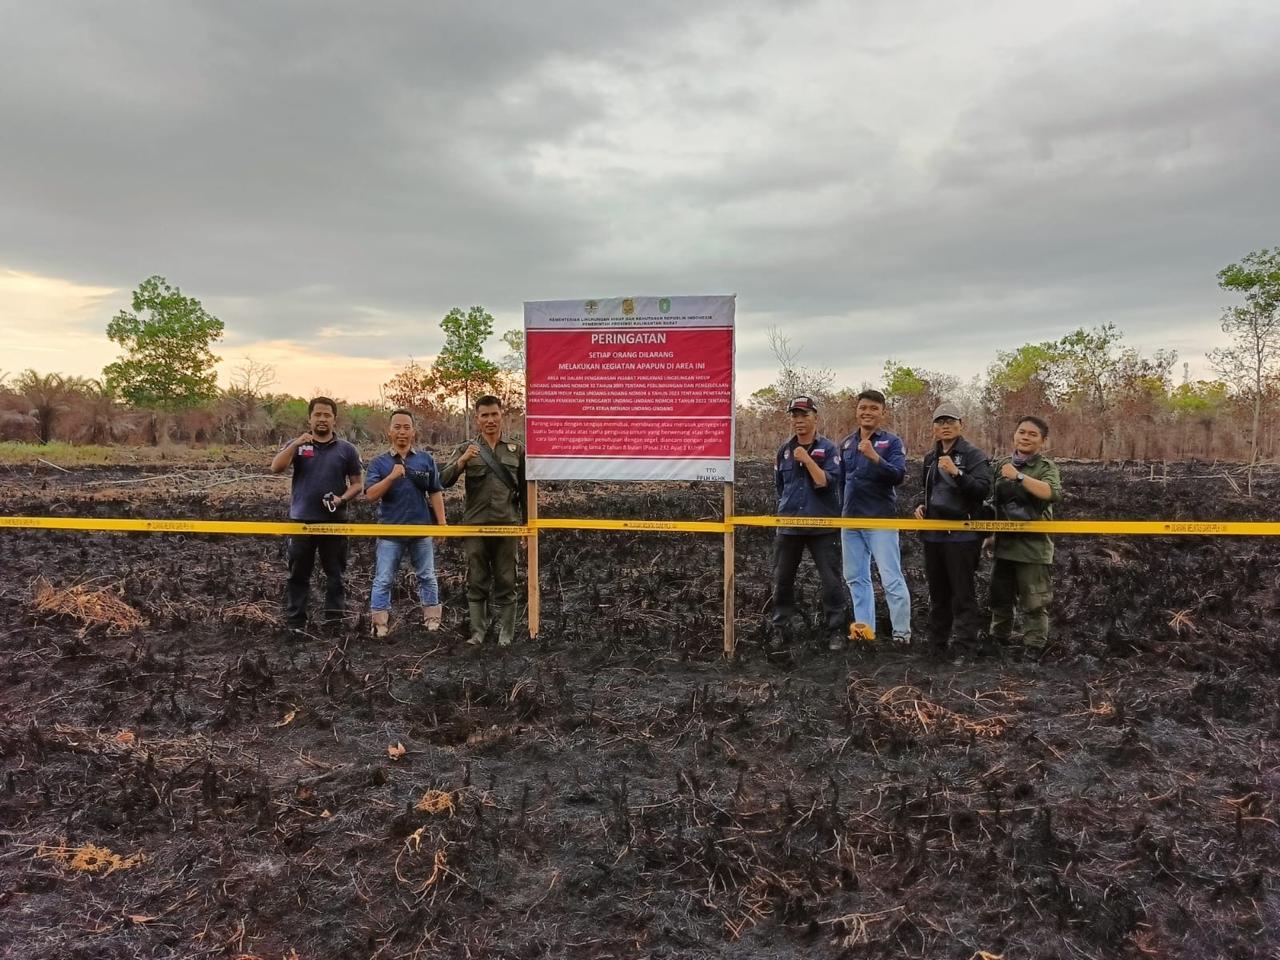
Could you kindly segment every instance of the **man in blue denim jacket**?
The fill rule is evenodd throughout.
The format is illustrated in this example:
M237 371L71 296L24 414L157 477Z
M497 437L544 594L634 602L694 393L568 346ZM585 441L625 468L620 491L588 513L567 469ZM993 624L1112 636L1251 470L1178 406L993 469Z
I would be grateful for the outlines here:
M778 497L778 515L784 517L839 517L840 463L838 450L833 442L817 434L817 406L811 396L798 396L792 400L789 409L794 435L779 448L775 460L775 485ZM799 564L807 547L817 568L822 586L823 628L832 650L842 649L847 618L843 586L840 576L837 531L833 528L782 527L778 529L774 550L774 607L772 620L775 630L772 644L776 649L788 641L792 622L796 615L794 583Z
M842 474L842 516L849 518L895 518L897 514L896 488L905 480L905 451L901 439L882 427L886 410L885 396L877 390L867 389L858 395L855 413L859 428L841 442ZM909 643L911 635L911 610L910 595L902 570L898 530L886 529L846 529L841 531L844 577L852 599L855 620L866 624L874 631L876 624L875 600L871 576L871 564L874 559L884 591L895 643Z
M439 469L430 453L412 449L417 430L411 412L402 408L392 412L388 432L392 449L373 460L367 472L365 493L368 501L378 503L378 522L388 524L445 524L446 520ZM416 575L425 628L431 632L439 629L443 615L435 569L433 540L429 537L378 537L376 541L375 566L370 605L373 636L385 637L389 630L391 590L403 556L407 552Z

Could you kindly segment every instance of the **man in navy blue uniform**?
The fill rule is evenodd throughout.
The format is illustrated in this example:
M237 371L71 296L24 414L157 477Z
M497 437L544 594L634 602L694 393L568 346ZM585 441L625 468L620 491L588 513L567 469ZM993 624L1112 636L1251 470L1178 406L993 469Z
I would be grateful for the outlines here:
M847 518L895 518L897 514L896 487L903 483L906 471L905 452L901 439L883 428L886 403L884 394L868 388L858 395L855 413L859 428L841 442L843 487L842 492L842 515ZM902 570L898 530L886 529L846 529L841 531L843 574L851 595L855 621L865 623L874 631L876 624L875 600L871 576L871 565L873 558L884 590L895 643L909 643L911 636L911 612L910 595Z
M789 411L794 435L779 448L775 461L775 485L778 497L778 515L784 517L839 517L840 459L835 443L817 434L817 406L811 396L797 396L790 402ZM807 548L817 568L822 586L822 627L832 651L844 648L847 617L840 567L838 530L831 528L783 527L778 529L774 550L773 645L779 647L788 641L792 621L797 615L794 584L799 564Z
M431 453L413 449L416 427L412 413L402 408L392 411L388 431L391 450L373 459L366 474L365 499L378 504L378 521L385 524L446 524L446 519L439 470ZM385 637L389 631L391 590L403 556L407 553L416 576L424 624L428 631L438 631L443 617L435 569L433 540L429 537L378 537L376 541L375 566L370 602L373 637Z
M346 504L360 494L362 466L358 451L352 444L336 437L337 403L328 397L315 397L308 404L308 430L284 446L275 456L270 465L271 473L281 473L292 464L290 519L310 523L331 523L345 521ZM345 536L327 535L295 535L288 538L287 552L288 566L285 601L286 624L292 629L305 629L310 582L317 552L326 577L324 616L328 623L341 621L345 615L344 577L347 561L347 540Z

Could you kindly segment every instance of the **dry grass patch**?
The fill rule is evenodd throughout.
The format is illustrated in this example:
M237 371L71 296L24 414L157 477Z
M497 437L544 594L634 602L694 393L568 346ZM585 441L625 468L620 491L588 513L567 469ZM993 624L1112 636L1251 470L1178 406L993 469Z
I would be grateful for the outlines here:
M91 588L87 583L61 588L55 587L43 578L38 578L34 585L34 608L38 614L68 617L81 623L81 636L96 627L105 627L110 633L126 633L148 626L149 620L107 588Z
M140 852L126 858L105 847L90 843L75 847L67 845L65 838L60 838L60 842L55 845L40 844L35 853L35 858L53 860L67 869L77 872L107 875L122 870L130 869L146 861L146 855Z

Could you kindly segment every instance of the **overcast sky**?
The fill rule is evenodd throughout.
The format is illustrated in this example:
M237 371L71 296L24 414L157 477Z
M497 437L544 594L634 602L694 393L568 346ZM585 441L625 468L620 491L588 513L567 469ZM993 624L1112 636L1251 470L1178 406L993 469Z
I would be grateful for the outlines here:
M1228 296L1215 287L1215 271L1252 250L1280 242L1280 4L1261 2L824 2L520 3L46 2L0 0L0 365L94 375L117 353L102 331L142 278L160 273L226 321L221 355L273 363L282 389L367 399L408 356L429 360L442 343L437 321L453 306L485 305L497 318L497 333L520 325L524 299L737 293L739 396L773 378L766 329L782 326L806 363L833 368L843 384L877 380L886 358L968 377L985 369L997 350L1113 320L1141 348L1174 347L1200 376Z

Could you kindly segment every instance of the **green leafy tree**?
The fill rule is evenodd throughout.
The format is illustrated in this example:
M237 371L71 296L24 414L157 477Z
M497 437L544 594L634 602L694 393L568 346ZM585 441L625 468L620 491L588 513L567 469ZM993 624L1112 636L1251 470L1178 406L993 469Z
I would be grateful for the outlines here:
M493 380L494 392L503 400L504 406L511 408L523 407L526 393L526 368L525 333L523 329L513 329L504 333L500 339L508 351L498 363L498 371Z
M499 364L502 370L508 373L524 375L526 359L525 350L525 335L523 329L512 329L502 335L501 340L508 352L502 359Z
M481 389L492 382L499 371L499 366L484 357L483 348L493 329L493 317L482 306L472 306L465 315L460 308L453 308L443 319L440 325L445 334L445 342L431 369L436 379L450 395L462 394L465 407L469 408L473 396L479 395Z
M776 415L785 405L790 398L784 397L776 385L769 385L753 392L750 396L747 403L748 408L757 414L763 416Z
M1220 289L1241 293L1245 296L1247 306L1264 314L1274 316L1280 307L1280 247L1251 252L1237 264L1232 264L1222 269L1217 275Z
M892 404L906 402L928 395L929 383L913 368L903 365L892 359L885 361L883 376L885 397Z
M1047 413L1056 406L1065 390L1062 380L1062 356L1055 342L1026 343L1011 351L998 351L996 361L988 368L985 383L980 391L991 442L1002 443L1012 434L1016 418L1029 413Z
M1198 456L1206 456L1212 448L1214 432L1220 418L1228 411L1230 401L1228 385L1220 380L1207 381L1203 380L1191 381L1184 363L1184 381L1170 392L1167 403L1184 438L1191 429L1198 428L1201 435L1195 439L1196 447L1191 452ZM1178 454L1185 457L1188 452L1186 441L1179 446Z
M883 372L883 389L892 417L893 426L909 450L918 442L928 442L931 412L940 398L938 394L940 389L945 390L949 383L940 387L933 382L933 378L942 376L922 369L912 368L890 358L885 361Z
M988 369L988 385L1000 394L1023 394L1028 392L1041 394L1046 402L1054 402L1062 389L1058 368L1064 356L1055 342L1027 343L1012 351L997 351L997 362Z
M1167 400L1170 370L1177 360L1176 350L1158 350L1150 358L1144 357L1135 349L1121 346L1124 335L1112 322L1090 329L1080 328L1066 335L1052 345L1057 354L1056 371L1051 380L1060 391L1064 400L1081 412L1086 411L1097 442L1095 457L1102 458L1112 455L1120 424L1125 418L1120 415L1122 406L1127 417L1150 414Z
M269 394L263 397L260 405L263 415L268 439L271 443L279 445L307 429L308 417L307 409L308 400L285 394Z
M1169 400L1170 407L1177 416L1198 419L1205 417L1212 418L1225 408L1228 402L1228 385L1220 380L1206 381L1186 381L1172 391Z
M1208 357L1214 368L1252 402L1251 454L1248 476L1248 494L1252 495L1253 470L1261 458L1260 433L1263 407L1269 384L1280 374L1280 247L1252 252L1237 263L1223 268L1217 275L1220 289L1245 295L1245 305L1228 308L1221 321L1222 331L1232 338L1231 346L1211 351Z
M222 337L224 323L206 311L198 300L184 295L160 276L153 276L142 282L132 297L132 311L122 310L108 323L107 336L125 350L123 357L103 368L106 387L134 405L169 412L198 407L217 398L215 366L218 361L210 346Z
M1106 415L1111 405L1110 389L1119 366L1118 348L1124 334L1112 323L1107 323L1091 330L1080 328L1062 337L1055 346L1059 361L1063 366L1069 391L1092 403L1099 414Z
M343 406L343 432L352 443L363 444L385 439L387 419L384 411L380 407L362 403L348 403Z

